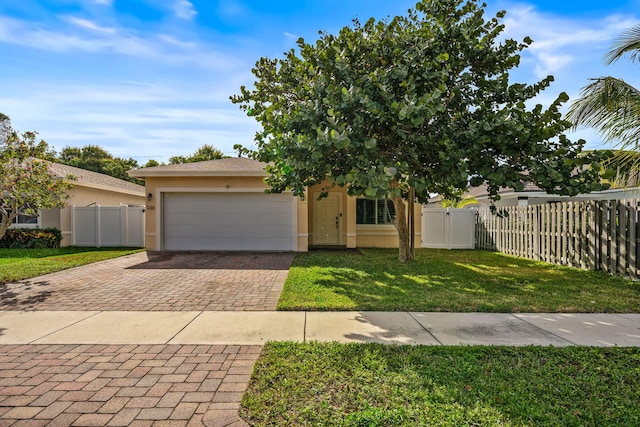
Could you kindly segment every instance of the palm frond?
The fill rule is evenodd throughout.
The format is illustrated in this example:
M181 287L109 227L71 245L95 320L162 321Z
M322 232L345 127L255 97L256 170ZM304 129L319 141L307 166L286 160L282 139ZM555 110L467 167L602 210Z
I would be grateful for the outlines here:
M629 52L631 61L640 61L640 23L630 29L621 34L621 35L615 42L613 47L605 56L605 63L610 64Z
M596 79L592 79L591 83L582 89L580 97L572 105L568 114L568 119L576 126L582 125L593 127L608 141L617 143L617 148L624 150L628 149L637 150L640 146L640 91L622 80L612 77L602 77Z
M468 196L458 200L452 199L443 199L440 203L442 208L463 208L467 206L479 204L478 200L474 197Z
M603 163L604 168L615 170L615 176L607 181L613 188L621 188L636 187L640 186L640 152L636 151L622 150L613 151L613 156Z

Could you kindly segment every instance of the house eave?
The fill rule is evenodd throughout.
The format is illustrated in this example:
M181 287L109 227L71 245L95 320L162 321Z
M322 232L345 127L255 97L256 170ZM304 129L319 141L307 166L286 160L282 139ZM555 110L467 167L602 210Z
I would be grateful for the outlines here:
M232 176L249 177L265 177L268 175L263 171L187 171L183 170L169 171L147 171L145 172L141 171L133 170L127 172L130 176L138 178L163 177L228 177Z

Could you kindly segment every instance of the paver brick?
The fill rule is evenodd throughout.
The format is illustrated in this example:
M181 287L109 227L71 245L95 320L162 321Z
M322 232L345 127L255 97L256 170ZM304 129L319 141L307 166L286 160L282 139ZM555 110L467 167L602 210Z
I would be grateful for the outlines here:
M64 310L129 311L177 311L274 310L288 270L294 255L289 253L200 253L196 254L180 253L166 253L149 257L145 252L132 255L4 285L7 292L14 294L15 298L0 301L0 309L13 309L16 302L22 309L55 311ZM34 284L47 282L47 298L36 298L42 290ZM97 352L105 350L109 353L109 346L103 345ZM86 362L97 362L89 358Z
M71 425L74 426L90 427L93 426L103 426L107 424L114 416L110 414L83 414Z
M68 381L51 381L53 375L36 387L10 386L2 388L4 395L0 395L0 426L5 423L14 427L19 420L32 425L148 425L164 421L161 425L203 425L203 414L209 413L207 420L212 423L211 410L229 410L237 412L245 385L238 381L242 378L248 380L248 375L228 374L227 370L206 370L211 367L210 359L225 360L227 369L240 368L247 373L252 363L245 361L236 365L235 357L239 354L255 350L255 348L231 346L165 346L126 346L130 358L142 352L164 356L179 353L193 359L203 363L190 363L190 374L171 374L163 379L179 382L158 382L162 377L148 373L139 378L110 378L107 371L96 369L97 364L88 370L86 364L70 376L62 371L58 379ZM103 355L105 360L116 358L125 346L73 346L68 347L31 345L27 346L0 346L0 358L17 352L17 358L22 356L18 351L35 354L44 366L51 366L51 361L56 358L67 360L69 372L75 369L74 362L79 366L96 356L95 352L107 349L114 353ZM82 389L71 378L79 375L92 381L81 383ZM127 373L139 369L139 364L133 363ZM39 375L40 370L34 369L34 377ZM45 349L49 349L55 353L44 354ZM72 356L62 351L74 351ZM30 394L22 394L29 389ZM21 405L12 407L2 405Z
M213 345L54 344L50 345L0 345L0 425L59 426L82 425L171 426L194 425L214 425L216 411L229 411L229 425L243 424L236 415L254 363L261 351L262 346ZM187 254L163 254L158 258L149 260L144 252L134 255L6 285L6 291L14 294L24 310L50 310L139 311L274 310L288 270L293 254L231 254L205 253L194 256ZM47 298L34 299L35 280L47 283ZM0 300L0 310L7 307Z

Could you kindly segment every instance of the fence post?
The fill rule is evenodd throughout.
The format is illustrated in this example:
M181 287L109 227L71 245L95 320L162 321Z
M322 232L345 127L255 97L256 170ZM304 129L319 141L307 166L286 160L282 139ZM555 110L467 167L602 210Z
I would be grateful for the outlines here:
M626 273L627 257L627 235L628 231L627 216L627 212L623 200L617 201L617 206L619 221L619 253L618 270L618 274L624 277Z
M587 205L588 219L588 236L587 234L589 261L589 270L596 270L596 233L595 220L596 216L595 207L595 201L589 201Z
M71 225L72 241L71 243L74 247L76 244L76 225L75 210L76 206L72 204L71 209L71 215L70 219L71 221Z
M629 266L628 270L630 278L635 279L637 278L637 240L636 236L637 230L636 200L631 200L627 202L628 215L629 219Z
M96 225L95 223L96 229L96 247L99 248L101 247L101 228L100 226L101 222L101 218L100 205L95 205L96 219Z
M120 246L124 246L128 245L128 220L129 214L127 205L121 205L120 208Z

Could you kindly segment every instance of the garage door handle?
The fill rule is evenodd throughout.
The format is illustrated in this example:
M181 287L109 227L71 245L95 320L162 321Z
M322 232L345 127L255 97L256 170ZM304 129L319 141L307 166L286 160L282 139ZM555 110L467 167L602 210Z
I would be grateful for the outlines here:
M336 228L339 228L339 217L336 217Z

